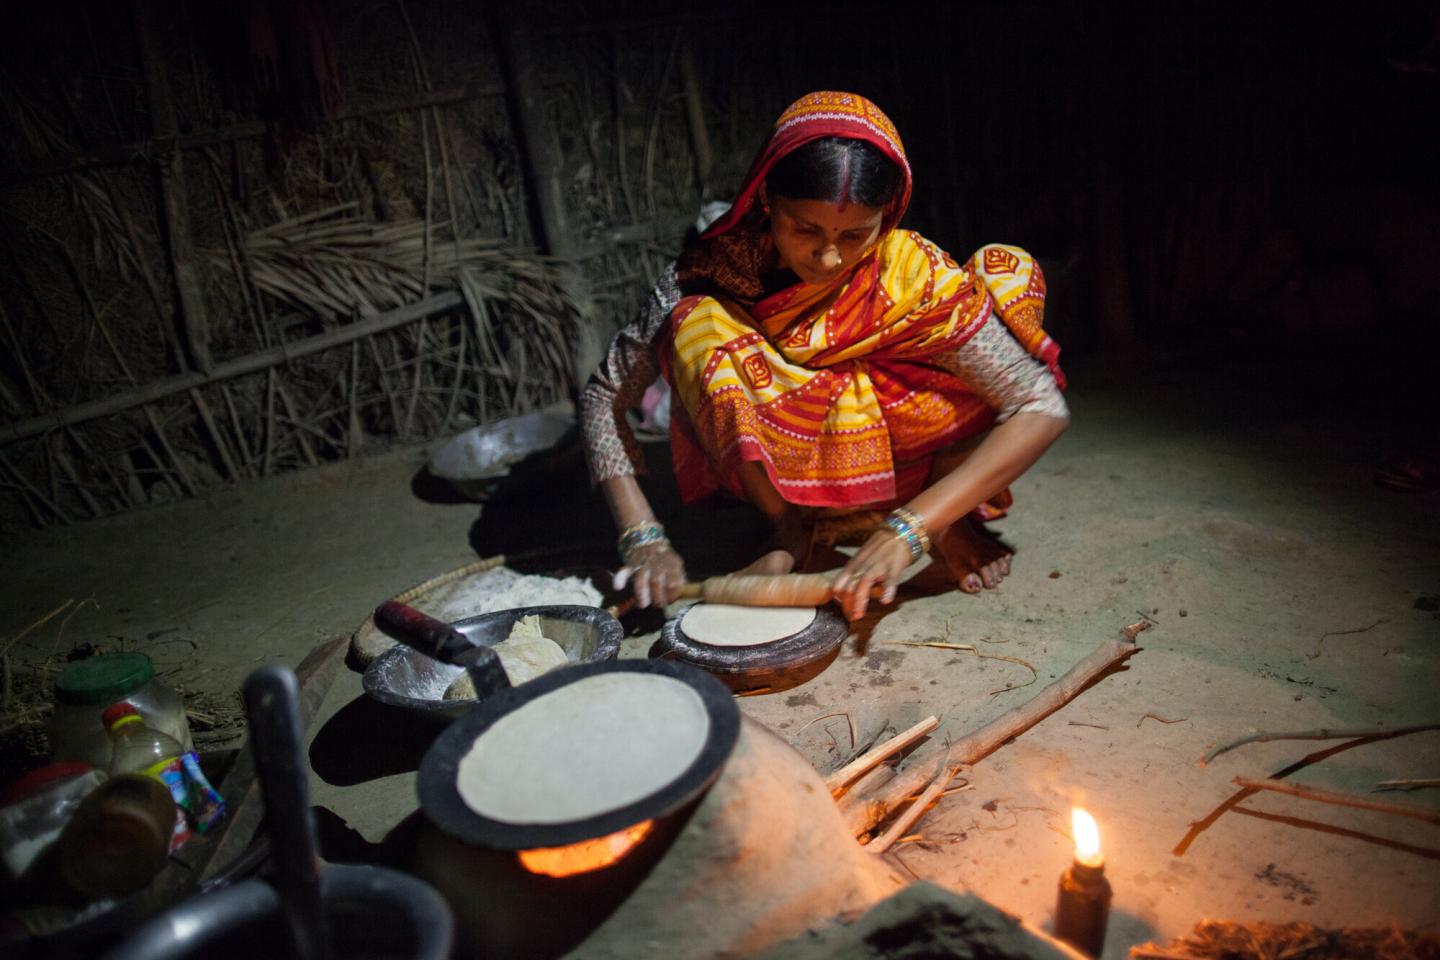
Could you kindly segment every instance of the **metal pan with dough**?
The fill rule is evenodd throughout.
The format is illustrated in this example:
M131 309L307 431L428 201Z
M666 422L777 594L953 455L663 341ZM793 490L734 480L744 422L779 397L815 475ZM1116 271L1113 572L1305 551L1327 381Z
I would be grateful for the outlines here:
M698 604L665 623L659 639L650 651L652 657L679 661L711 673L737 694L780 691L807 682L825 669L834 658L849 631L848 623L834 605L826 604L815 609L813 619L795 632L767 642L721 644L705 642L688 635L684 630L685 617L702 605ZM745 616L759 616L778 608L737 608L731 608Z

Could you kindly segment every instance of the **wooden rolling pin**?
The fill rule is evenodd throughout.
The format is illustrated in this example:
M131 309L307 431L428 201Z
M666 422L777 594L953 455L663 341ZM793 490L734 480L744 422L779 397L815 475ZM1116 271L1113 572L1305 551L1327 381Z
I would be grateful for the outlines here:
M801 607L822 605L833 598L833 582L838 572L814 574L754 575L727 575L712 577L700 582L687 583L681 590L680 598L699 598L707 602L749 606ZM878 596L881 591L872 589L872 595Z

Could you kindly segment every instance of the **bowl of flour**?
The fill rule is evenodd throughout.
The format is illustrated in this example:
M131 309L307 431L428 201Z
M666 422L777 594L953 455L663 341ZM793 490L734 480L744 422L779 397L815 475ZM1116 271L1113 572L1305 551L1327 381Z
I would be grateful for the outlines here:
M515 687L562 665L616 660L624 631L618 620L603 608L573 605L540 605L501 610L458 619L450 624L474 644L494 648ZM465 671L463 667L442 662L399 643L373 660L362 674L362 687L372 699L444 722L454 719L481 701L473 698L446 699L446 694ZM556 657L536 657L534 653L536 635L555 646Z

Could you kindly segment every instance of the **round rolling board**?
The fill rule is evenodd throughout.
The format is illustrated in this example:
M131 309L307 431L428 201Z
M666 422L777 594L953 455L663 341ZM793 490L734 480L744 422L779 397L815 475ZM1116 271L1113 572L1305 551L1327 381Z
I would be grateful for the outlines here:
M653 657L684 663L712 674L736 694L756 693L782 690L804 683L823 671L838 651L849 631L849 623L832 603L815 608L813 621L795 633L770 642L733 645L717 645L696 640L686 634L683 627L686 611L666 622L651 653Z
M663 818L701 795L718 776L736 743L740 712L727 688L704 673L672 662L630 659L566 666L484 700L453 723L432 744L421 763L417 784L421 809L428 820L447 835L471 845L498 850L521 850L568 845L605 836L644 821Z

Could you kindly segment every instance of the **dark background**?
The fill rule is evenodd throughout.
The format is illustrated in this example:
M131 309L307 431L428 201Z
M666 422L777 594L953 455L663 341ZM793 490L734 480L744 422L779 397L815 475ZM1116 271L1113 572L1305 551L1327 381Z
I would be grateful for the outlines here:
M1244 364L1277 396L1378 420L1425 448L1435 437L1430 362L1440 322L1440 5L1430 0L1382 0L1368 4L1238 3L736 3L715 6L562 0L515 4L368 0L167 4L132 2L23 5L9 13L0 76L0 187L1 421L22 421L201 367L176 346L175 251L195 251L214 363L344 325L271 298L263 332L246 318L254 306L221 257L228 237L341 204L377 225L425 215L460 236L561 253L579 265L590 309L583 320L602 338L633 309L704 199L727 199L778 111L805 91L838 87L870 96L895 119L912 157L917 189L908 223L960 256L988 241L1021 244L1040 256L1052 285L1048 324L1072 363L1092 354L1132 354L1174 365L1177 386ZM179 495L139 409L6 447L6 524L81 519ZM435 436L495 414L465 398L401 428L362 358L340 350L285 367L315 450L278 455L276 470L347 456L370 445ZM260 474L253 464L225 469L213 435L183 397L151 404L200 486ZM387 334L393 374L411 362L423 384L454 318ZM251 377L213 407L232 406L233 431L255 444L265 429L261 382ZM187 187L188 236L170 238L157 184L165 168ZM560 186L565 229L546 231L535 197L548 178ZM553 142L547 169L519 135L524 108ZM132 261L150 264L165 303L148 303ZM703 114L709 164L701 164L689 108ZM461 92L430 107L402 101L443 89ZM537 94L517 107L517 75L526 73ZM540 406L542 390L512 408ZM90 462L120 463L102 477Z

